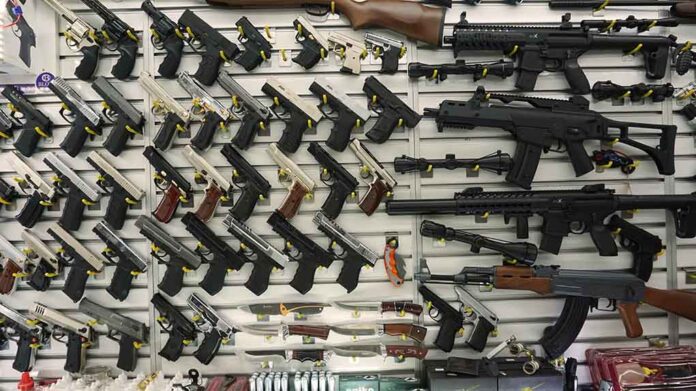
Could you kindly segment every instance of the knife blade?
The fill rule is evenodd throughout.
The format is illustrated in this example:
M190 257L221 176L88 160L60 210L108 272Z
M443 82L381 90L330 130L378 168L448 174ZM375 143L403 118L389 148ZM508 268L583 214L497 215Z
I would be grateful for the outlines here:
M291 313L296 313L304 315L316 315L322 313L325 307L331 306L330 304L320 303L263 303L257 304L242 305L236 308L257 315L263 315L267 316L280 315L285 316Z
M330 304L338 308L354 312L378 312L382 313L389 312L395 312L399 314L403 314L407 313L418 316L422 313L422 307L421 305L406 301L390 301L386 302L380 302L376 303L366 302L333 302Z

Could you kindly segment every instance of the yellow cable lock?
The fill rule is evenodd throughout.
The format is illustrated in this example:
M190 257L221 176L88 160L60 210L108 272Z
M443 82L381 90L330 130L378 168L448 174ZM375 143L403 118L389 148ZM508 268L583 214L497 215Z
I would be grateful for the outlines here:
M609 0L605 0L601 5L594 9L593 8L593 12L598 12L602 10L608 6L609 4Z
M634 55L640 51L644 45L642 44L644 43L640 43L637 45L631 50L626 53L628 55Z

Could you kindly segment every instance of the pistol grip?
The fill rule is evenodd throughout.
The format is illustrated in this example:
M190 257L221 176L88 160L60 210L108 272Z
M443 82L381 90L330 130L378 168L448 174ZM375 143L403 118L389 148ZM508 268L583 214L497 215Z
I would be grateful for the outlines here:
M85 205L83 202L84 196L81 191L73 187L68 192L66 202L63 209L63 212L59 220L59 222L65 229L74 231L79 230L82 221Z
M217 354L222 344L223 337L219 330L213 327L210 331L204 334L204 338L199 347L195 352L194 355L198 361L205 365L209 364Z
M65 138L61 143L60 146L69 156L74 157L81 151L89 135L85 129L88 123L84 117L78 116L71 126Z
M124 301L128 296L132 285L132 281L135 276L131 273L134 269L129 268L126 262L119 262L116 266L110 285L105 290L114 298L120 301Z
M223 194L222 189L216 185L208 186L205 190L205 196L202 202L199 206L195 214L201 221L206 222L213 216Z
M661 79L665 77L667 66L670 56L671 46L659 46L653 51L644 50L643 52L646 72L646 77L650 79Z
M208 271L199 285L202 288L210 295L213 296L220 292L223 287L228 268L227 263L225 259L215 259L209 262L209 267Z
M30 346L35 342L33 337L30 333L22 332L19 336L17 343L17 349L14 361L13 362L12 368L19 372L26 372L32 369L34 362L35 349Z
M170 262L167 264L165 273L161 281L158 285L158 288L163 292L172 297L173 297L180 292L182 288L184 275L185 271L182 265L174 259L170 259Z
M172 79L176 78L176 73L179 67L181 61L184 43L176 34L171 34L164 40L163 45L166 55L158 69L158 73L165 78Z
M103 145L104 148L114 156L119 156L124 149L128 140L134 137L134 134L127 130L127 126L140 134L142 131L138 125L130 124L128 118L124 115L120 115L116 121Z
M326 216L332 219L336 219L341 212L348 196L355 190L343 186L338 182L330 186L330 193L321 208Z
M249 47L234 59L233 61L240 65L248 72L253 70L260 65L264 61L259 52L252 48Z
M643 330L639 319L636 310L637 312L638 302L622 302L617 305L618 310L622 319L626 332L626 336L630 338L638 338L643 334Z
M178 330L174 329L169 333L169 337L165 345L158 354L162 357L170 361L176 361L180 357L183 350L185 338Z
M383 198L389 190L385 182L378 178L375 178L371 184L370 184L367 192L362 198L359 202L359 206L362 211L368 216L372 215L379 206Z
M120 53L120 57L112 68L111 73L114 77L120 80L126 80L130 75L133 70L137 56L138 47L138 43L127 36L124 36L118 43L117 51Z
M241 193L231 209L230 208L230 212L234 218L240 221L246 221L250 216L252 214L255 207L260 196L260 193L250 187L243 188Z
M83 81L87 81L91 80L94 75L100 59L100 45L93 45L91 46L85 46L79 49L82 54L83 54L83 58L75 69L74 74L77 78Z
M123 188L118 185L115 185L111 193L109 201L107 205L106 212L104 219L106 221L116 230L123 228L129 206L125 199L130 196Z
M163 197L155 210L152 214L157 220L166 224L172 219L180 203L180 199L184 194L179 189L179 188L172 184L163 193Z
M39 261L34 270L27 280L27 284L34 289L38 291L45 291L49 288L50 284L52 278L45 276L49 271L44 261ZM51 270L50 272L54 272L56 270Z
M482 319L478 319L475 323L473 328L466 341L469 347L479 352L481 352L485 349L487 342L489 334L495 329L494 325Z
M298 55L292 58L292 61L305 68L306 69L310 69L316 65L322 58L321 53L321 48L315 48L311 43L307 43L306 39L299 42L303 48Z
M81 299L84 294L85 289L88 277L89 277L88 272L90 270L85 264L80 261L75 261L71 267L62 290L72 301L76 303Z
M286 153L295 153L299 148L304 133L308 128L309 124L307 123L312 119L307 118L304 114L296 113L291 113L290 119L285 122L285 127L282 133L281 137L277 143L279 149ZM313 126L315 125L312 121Z
M254 266L252 270L251 274L248 280L245 284L245 287L253 293L258 296L262 294L267 290L269 283L270 278L270 274L273 270L273 266L265 260L259 260L258 262L254 262Z
M581 176L594 170L594 165L592 159L588 155L581 141L573 142L568 141L570 142L566 142L566 146L567 152L569 156L574 170L577 177Z
M338 117L333 122L333 126L326 142L326 145L332 149L338 151L344 151L350 142L352 130L355 128L358 120L357 116L351 115L347 113L339 113Z
M206 151L213 143L214 137L217 129L220 128L225 129L225 122L215 111L211 111L205 114L202 124L199 130L191 140L191 145L200 151Z
M16 284L16 278L13 276L17 273L21 272L23 270L13 261L8 258L2 268L2 272L0 275L0 294L7 294L11 293L14 289Z
M437 336L435 341L435 345L443 351L448 352L452 351L456 334L460 330L462 326L461 321L453 317L444 317L440 325L440 329Z
M392 74L397 73L398 69L401 51L401 48L392 47L391 49L384 51L383 55L381 56L382 64L380 71L380 73L388 74Z
M13 144L16 150L26 157L31 157L36 150L40 139L44 137L35 131L34 127L39 125L31 122L27 122L23 127L19 135L14 144ZM50 135L50 129L42 129L42 131Z
M256 135L261 128L261 123L263 122L265 127L268 128L268 121L263 121L259 116L252 112L249 112L242 118L240 126L236 134L231 141L237 147L244 150L248 148L254 140Z
M296 214L304 198L308 193L304 186L298 181L294 181L291 186L287 195L281 204L276 210L284 217L288 220L292 219Z
M194 75L194 78L204 85L211 86L217 78L219 69L223 62L219 52L215 46L211 45L202 56L202 60L199 64L199 68Z
M84 351L82 346L83 342L81 336L73 332L68 332L67 349L67 354L64 370L70 373L79 373L82 369L84 361Z
M303 295L310 291L313 287L316 269L318 267L317 263L307 260L302 259L297 261L298 263L298 267L296 272L290 284L293 288Z
M27 200L19 213L14 218L23 226L29 228L33 227L38 221L41 217L43 213L46 208L47 207L40 204L44 200L42 196L38 191L34 191L30 197Z
M388 140L399 123L400 118L396 112L389 110L385 110L371 129L366 133L366 137L372 141L381 144Z
M153 145L160 150L167 150L171 145L178 128L183 128L187 125L175 112L168 112L164 118L160 128L155 136L153 140Z
M338 283L346 289L348 293L352 292L357 286L359 281L359 277L363 264L362 259L358 256L353 255L353 253L349 253L343 258L338 258L343 261L343 266L336 281Z
M135 345L138 341L128 335L124 333L120 333L119 346L119 354L117 363L117 367L127 372L132 372L136 368L137 358L137 350Z

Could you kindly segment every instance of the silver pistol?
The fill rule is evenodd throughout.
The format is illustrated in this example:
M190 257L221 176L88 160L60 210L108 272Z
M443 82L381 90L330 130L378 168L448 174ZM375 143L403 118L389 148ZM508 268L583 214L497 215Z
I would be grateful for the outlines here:
M163 151L168 149L171 145L176 132L187 132L191 118L191 111L187 109L175 99L147 72L142 72L138 79L138 83L153 97L152 110L153 114L162 118L162 122L161 126L153 140L153 145Z
M353 139L350 144L351 149L361 163L361 177L365 178L372 176L373 179L369 186L368 192L362 198L359 202L359 206L368 216L374 213L384 196L390 197L394 189L398 183L394 178L374 156L364 146L358 139Z
M181 87L185 89L193 99L193 107L192 112L196 115L202 116L203 122L199 131L191 140L191 144L199 150L205 150L212 145L216 129L220 128L227 131L227 125L232 116L230 110L223 105L218 100L214 98L203 88L201 84L186 72L181 72L177 80Z
M232 97L232 105L231 109L233 113L241 122L239 129L236 134L232 139L233 144L242 149L247 149L253 141L256 134L261 130L268 129L272 115L272 111L247 91L238 83L225 71L221 71L218 76L218 82L223 89Z

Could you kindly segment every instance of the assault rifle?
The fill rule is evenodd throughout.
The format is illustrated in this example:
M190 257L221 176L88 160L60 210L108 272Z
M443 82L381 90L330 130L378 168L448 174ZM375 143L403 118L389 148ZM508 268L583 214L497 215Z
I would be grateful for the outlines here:
M203 364L208 365L217 354L222 344L230 343L236 332L240 330L229 322L224 319L221 315L206 303L196 294L192 293L187 300L188 306L194 311L196 322L199 327L203 326L203 332L204 336L200 346L193 355Z
M416 200L393 200L387 202L387 214L392 215L426 214L487 215L502 214L507 223L512 217L516 219L518 238L528 238L528 218L535 213L543 218L540 249L555 254L559 253L563 238L571 233L589 233L601 256L616 256L618 250L610 231L604 223L606 218L618 211L642 209L667 209L673 214L676 227L676 235L681 238L692 238L696 236L696 194L682 195L614 195L614 190L606 189L603 184L585 186L578 190L510 191L485 192L482 188L469 188L455 195L452 199Z
M677 128L673 125L650 124L634 122L625 122L609 119L597 112L589 109L589 101L579 95L566 100L488 93L480 86L473 97L467 102L444 100L438 108L425 108L425 116L434 118L439 132L449 127L471 129L480 126L500 128L511 132L518 142L511 171L506 175L506 181L529 189L535 175L542 153L560 144L567 150L576 175L580 176L594 170L594 165L584 148L583 141L590 140L620 142L641 150L647 154L654 160L659 172L664 175L672 175L674 171L674 146ZM650 129L660 132L660 145L654 148L629 137L629 128ZM506 104L490 104L491 99L498 100ZM522 102L527 105L508 105L515 102ZM618 129L618 134L610 129ZM551 124L564 124L559 126Z
M119 354L117 363L117 367L125 371L130 372L135 369L137 362L137 352L149 339L149 329L146 325L131 318L126 317L94 302L84 297L80 302L78 306L79 311L92 318L97 322L108 326L107 338L114 340L119 343Z
M270 121L273 115L271 110L260 102L231 77L227 72L223 70L218 74L218 82L223 89L232 97L232 113L241 121L240 126L236 134L230 142L241 149L247 149L253 141L257 133L261 130L268 129L270 125Z
M590 86L586 76L578 63L579 56L592 49L622 49L629 53L642 52L645 62L646 76L651 79L660 79L664 77L670 58L670 50L677 45L675 36L608 34L597 32L585 27L575 26L570 22L570 13L564 16L558 28L517 25L483 24L467 22L465 11L459 23L455 24L453 35L445 37L444 42L451 45L456 58L466 51L479 50L500 50L508 54L517 56L519 73L515 86L524 91L534 90L538 75L543 71L564 72L572 92L576 94L586 94L590 92Z
M242 221L246 221L252 213L257 202L268 197L271 187L270 183L230 144L225 144L221 151L234 170L233 172L232 181L236 186L240 187L242 191L233 207L230 210L230 214L236 219Z
M488 285L502 289L509 289L531 291L544 295L553 294L567 296L564 308L556 324L546 331L540 341L548 356L552 359L558 358L574 341L581 330L590 309L596 308L598 299L609 299L619 311L625 327L627 337L632 338L640 337L643 331L636 311L639 303L643 302L696 322L696 293L679 290L663 290L646 286L644 281L629 273L621 272L560 269L556 266L497 266L489 268L481 267L464 267L460 273L453 275L442 275L432 274L424 260L420 272L414 275L414 280L422 282L440 282L467 285Z
M195 213L200 220L207 222L214 214L216 209L220 202L231 202L232 198L232 185L219 171L199 154L190 146L184 146L183 155L191 164L195 170L194 177L197 183L206 183L205 196Z
M696 5L693 1L677 0L614 0L608 4L602 0L549 0L549 7L553 9L593 9L598 11L607 7L627 7L646 6L650 7L661 6L671 6L670 13L672 16L684 18L692 18L696 17Z
M196 339L197 329L193 323L162 296L158 292L152 296L151 302L159 314L157 321L164 330L169 334L169 338L164 346L158 354L162 357L170 361L176 361L181 355L184 345L188 345Z
M102 98L104 108L102 112L107 119L113 123L112 130L102 146L114 156L118 156L125 148L127 141L135 137L135 135L143 133L143 127L145 123L145 118L142 113L138 110L104 77L99 77L93 82L92 87Z
M134 277L147 271L147 262L141 258L138 254L119 237L115 233L109 225L105 222L100 222L91 230L105 243L106 247L101 253L112 262L116 264L116 268L109 286L106 290L111 296L120 301L125 300L130 292L132 281Z
M17 151L14 151L7 155L10 164L17 175L14 179L19 185L22 190L27 189L31 189L31 194L19 213L14 217L23 227L32 228L41 217L45 209L54 204L60 192L57 187L47 183L42 176L27 164Z
M30 319L4 304L0 303L0 341L5 341L16 338L17 348L15 357L12 366L16 371L23 372L29 371L34 367L35 361L35 354L40 345L46 342L51 337L42 323L35 323Z
M143 153L155 171L154 181L157 188L163 191L163 197L152 215L160 222L167 223L172 219L180 203L186 203L191 202L191 197L193 193L191 184L158 152L151 146L147 146Z
M34 106L18 88L14 86L7 86L2 91L2 95L8 100L12 118L21 122L21 133L13 144L17 151L27 157L31 157L37 147L38 143L41 138L48 138L52 136L53 123L50 119Z
M142 72L138 79L139 84L151 95L153 100L152 109L153 114L162 118L162 123L158 131L153 139L153 145L163 151L168 149L171 145L177 131L182 133L187 131L191 120L191 114L190 110L185 108L170 94L148 73Z
M172 79L176 77L176 73L179 67L183 52L185 35L182 28L154 6L150 0L144 0L141 6L142 10L148 14L152 19L152 23L150 27L152 33L151 37L151 41L154 47L159 50L165 50L166 55L158 69L158 73L165 78Z
M323 213L332 219L336 219L341 212L348 196L354 196L359 182L339 163L325 150L316 142L311 142L308 150L320 164L320 180L330 187L331 191L321 208Z

